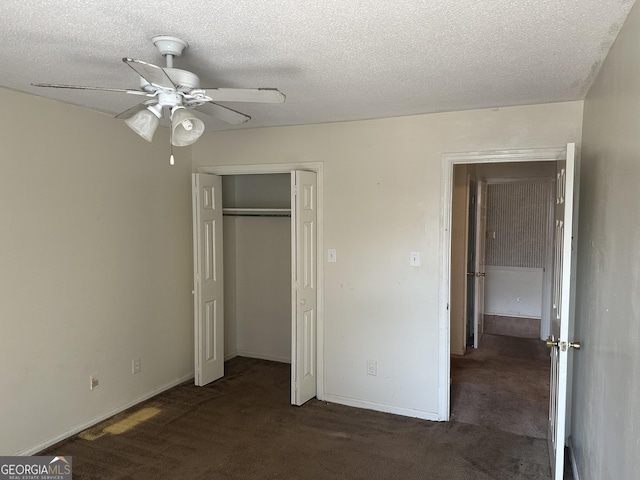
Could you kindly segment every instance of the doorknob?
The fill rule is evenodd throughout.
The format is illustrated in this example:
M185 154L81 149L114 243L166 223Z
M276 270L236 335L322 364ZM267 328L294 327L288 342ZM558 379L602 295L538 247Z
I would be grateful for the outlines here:
M567 347L572 348L576 350L581 350L581 342L560 342L557 340L553 340L551 336L546 339L546 346L549 348L557 347L560 346L562 351L566 351Z
M467 272L467 276L475 276L475 272Z
M302 299L300 302L300 305L305 305L306 303L306 299Z

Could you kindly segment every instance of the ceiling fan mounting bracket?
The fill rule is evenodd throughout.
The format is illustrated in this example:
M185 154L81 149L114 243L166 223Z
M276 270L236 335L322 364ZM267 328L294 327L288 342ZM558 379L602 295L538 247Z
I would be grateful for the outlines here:
M176 56L180 56L184 49L188 48L188 43L185 41L177 37L165 35L159 35L152 38L152 41L159 51L163 56L169 55Z

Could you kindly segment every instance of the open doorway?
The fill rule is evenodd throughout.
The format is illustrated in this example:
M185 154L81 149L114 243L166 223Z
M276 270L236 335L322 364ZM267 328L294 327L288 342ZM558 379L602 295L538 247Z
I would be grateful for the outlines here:
M551 225L556 161L536 162L461 164L454 166L451 254L451 419L461 422L491 426L514 433L536 438L546 438L548 414L549 384L549 354L541 340L548 331L550 286L548 275L552 249Z
M555 162L542 162L456 165L454 169L451 252L451 353L463 355L468 347L476 348L483 333L516 337L546 339L549 330L551 281L551 266L553 246L553 219Z
M564 449L570 430L570 417L567 413L571 395L571 372L569 351L580 348L580 343L573 340L573 311L575 298L572 287L575 276L575 243L577 212L579 167L577 149L575 143L568 143L566 148L457 153L443 154L443 184L442 259L441 267L442 277L441 301L440 358L441 364L439 418L449 420L451 415L452 369L453 347L451 343L457 323L454 315L455 295L465 296L455 290L456 275L452 252L460 235L455 235L452 219L455 206L453 192L456 186L454 179L454 167L463 164L469 168L494 164L552 161L556 163L556 170L553 207L553 258L552 267L549 271L552 287L549 337L545 343L550 350L549 367L543 368L549 373L547 435L550 463L557 479L561 477L564 463ZM484 423L495 410L495 403L482 394L485 407L482 412ZM519 423L513 419L522 420L522 415L511 417L500 411L493 419L511 418L505 425L510 426ZM525 367L518 375L521 385L527 386L531 371ZM525 348L509 349L513 354L511 364ZM476 385L482 382L476 370L472 369L472 378ZM500 373L493 373L488 376L492 381L506 378ZM520 392L520 398L526 404L529 399L526 393ZM535 342L537 346L544 347L537 339L521 339ZM512 405L511 411L519 412L522 408ZM505 382L498 381L495 386L504 386ZM490 421L491 428L500 427ZM466 268L460 274L466 278ZM470 358L467 354L458 358ZM478 353L482 349L472 349Z
M314 164L297 169L289 165L222 167L202 167L193 177L194 197L195 368L197 385L204 385L224 375L223 361L231 356L237 355L291 363L291 404L300 405L314 396L321 397L322 384L319 377L322 310L319 304L322 269L317 267L321 236L322 168ZM276 322L265 322L267 316L275 317ZM245 298L240 302L230 301L241 295ZM227 192L223 193L223 178ZM243 316L250 320L241 322Z
M552 165L566 158L566 148L476 152L443 155L444 220L443 239L443 272L442 309L444 322L441 343L443 347L442 364L441 404L440 417L448 421L451 413L451 360L456 354L461 358L467 358L468 329L473 327L467 316L473 310L467 307L467 284L472 270L468 269L471 263L468 259L470 180L486 182L486 185L536 179L540 181L543 176L549 181L553 178ZM520 352L527 351L525 347L516 345L522 341L516 337L513 344L498 348L503 351ZM544 296L538 306L539 324L543 325L546 310L542 305L549 300ZM479 320L477 330L473 332L477 340L486 329ZM548 385L548 366L540 377ZM455 210L462 212L460 221L454 222ZM472 347L471 352L482 352L482 340L477 349ZM549 172L544 172L544 166L541 162L549 162ZM491 232L491 228L484 228L483 240L487 240L487 231ZM549 272L545 265L542 269L546 276ZM485 310L478 318L484 319ZM548 404L548 399L539 403ZM487 300L487 296L483 294L482 299ZM544 333L542 327L539 335ZM493 307L489 304L488 311ZM498 374L491 377L498 378ZM539 341L535 348L540 346Z

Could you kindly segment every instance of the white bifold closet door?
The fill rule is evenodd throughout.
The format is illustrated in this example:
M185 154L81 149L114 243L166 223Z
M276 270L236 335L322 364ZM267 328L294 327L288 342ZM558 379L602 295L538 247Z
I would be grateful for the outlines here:
M222 233L222 186L221 177L207 174L192 174L193 213L194 263L194 321L195 385L203 386L222 377L224 373L224 304Z
M301 405L316 396L317 380L317 211L317 193L316 176L315 172L299 171L292 171L292 278L292 368L291 403L295 405Z

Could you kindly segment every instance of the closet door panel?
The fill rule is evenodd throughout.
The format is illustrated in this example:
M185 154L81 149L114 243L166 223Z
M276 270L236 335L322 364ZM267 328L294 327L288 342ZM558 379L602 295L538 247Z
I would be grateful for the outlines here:
M317 287L317 194L316 173L301 171L292 171L292 272L293 276L292 295L292 322L293 326L292 343L292 404L301 405L310 399L316 396L317 374L316 356L317 352Z
M222 212L221 178L215 175L205 174L192 174L194 246L194 319L195 385L203 386L224 376L224 324L223 305L224 289L223 285Z

